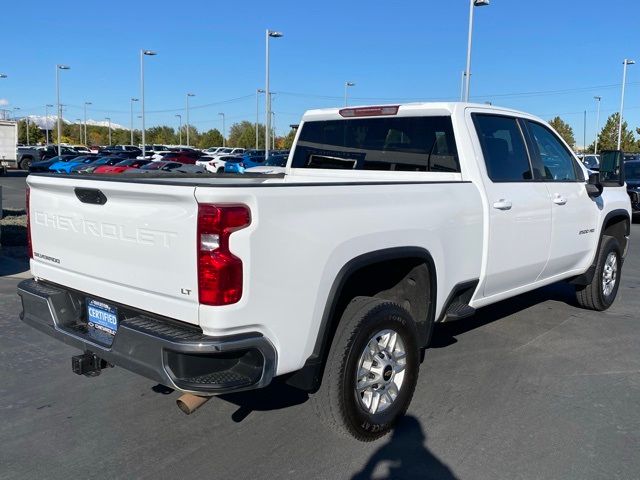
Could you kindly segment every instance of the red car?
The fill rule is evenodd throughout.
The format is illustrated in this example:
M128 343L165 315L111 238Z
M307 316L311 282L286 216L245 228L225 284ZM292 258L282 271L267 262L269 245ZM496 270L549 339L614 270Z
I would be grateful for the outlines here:
M189 164L194 165L196 161L200 156L198 152L187 150L183 150L179 151L175 151L164 154L161 161L168 161L177 162L185 164Z
M134 169L138 169L147 164L150 163L150 160L128 159L118 163L112 166L105 165L97 168L93 173L104 174L119 174L125 171Z

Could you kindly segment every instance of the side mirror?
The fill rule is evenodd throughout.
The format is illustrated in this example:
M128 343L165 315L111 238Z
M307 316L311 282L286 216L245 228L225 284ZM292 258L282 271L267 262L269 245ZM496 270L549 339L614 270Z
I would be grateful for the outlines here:
M603 190L603 186L600 182L600 177L598 173L592 173L589 177L586 187L587 193L590 198L597 198L602 194Z
M600 168L599 172L601 184L606 187L613 187L624 186L625 181L624 174L624 168L623 164L624 160L624 153L620 150L606 150L601 152Z

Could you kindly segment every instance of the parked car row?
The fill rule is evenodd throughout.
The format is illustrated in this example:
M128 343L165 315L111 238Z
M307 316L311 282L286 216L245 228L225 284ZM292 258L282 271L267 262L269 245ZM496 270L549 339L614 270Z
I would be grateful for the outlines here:
M227 147L215 147L203 150L187 147L170 147L162 145L146 145L144 151L140 147L133 145L116 145L100 148L96 154L85 147L79 146L61 146L62 155L57 156L57 146L51 145L46 147L26 148L20 151L29 158L22 166L32 172L41 172L68 174L75 173L119 174L134 171L138 172L159 171L182 171L192 173L242 173L249 171L256 173L279 173L285 167L289 152L284 150L272 150L268 159L265 159L265 151L261 150Z

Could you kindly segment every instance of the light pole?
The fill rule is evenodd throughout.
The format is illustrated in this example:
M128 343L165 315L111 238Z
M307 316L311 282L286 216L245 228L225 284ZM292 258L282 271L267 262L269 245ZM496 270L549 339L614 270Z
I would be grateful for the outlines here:
M79 132L79 144L83 143L82 142L82 131L83 123L82 119L78 118L76 120L78 124Z
M84 143L86 147L88 145L87 138L87 107L88 105L92 105L92 102L86 102L85 100L84 105ZM82 143L82 139L81 138L80 143Z
M190 145L190 134L189 129L190 131L189 110L189 98L195 96L195 94L191 93L187 93L186 96L186 143L188 148Z
M182 145L182 116L181 114L177 114L174 116L179 118L179 144Z
M223 147L226 147L226 138L225 133L226 135L225 120L225 114L221 112L217 115L220 115L222 118L222 129L223 143Z
M12 112L13 110L13 116L12 114L13 121L17 121L17 111L20 110L20 107L13 107ZM19 136L19 121L17 126L18 130L18 138Z
M145 157L146 155L145 122L145 106L144 83L144 56L153 56L158 54L154 51L141 49L140 52L140 61L141 83L141 99L142 121L142 156Z
M269 38L279 38L283 36L282 32L272 31L268 29L266 31L266 68L265 97L266 106L265 117L265 158L267 158L269 153L271 120L271 97L269 94L269 64L270 66L269 49Z
M131 97L133 98L130 98L130 144L134 146L134 127L133 108L133 103L139 101L137 100L139 99Z
M355 86L355 83L353 82L347 81L346 83L345 81L344 96L344 105L345 107L348 106L348 88L351 87Z
M57 120L57 132L58 156L62 155L61 154L61 118L62 112L60 100L59 74L60 70L70 70L70 66L58 64L56 66L56 83L57 105L57 113L58 111Z
M594 148L594 155L597 154L598 143L599 135L599 131L600 125L599 127L600 115L600 108L602 97L600 96L593 96L594 100L596 100L597 111L596 114L596 134Z
M276 135L275 116L275 112L272 111L271 113L272 117L273 134L272 145L274 151L275 149Z
M111 125L111 118L109 117L105 117L105 121L106 119L108 122L108 136L109 144L111 147L112 142Z
M256 114L255 131L255 135L256 141L255 145L256 151L259 147L259 135L258 131L259 117L259 94L265 92L265 90L263 89L258 88L256 91Z
M624 104L625 90L626 83L627 69L628 65L632 65L635 64L635 60L625 59L623 63L623 78L621 100L621 105L619 115L618 135L617 148L619 151L621 148L622 133L623 115Z
M488 0L470 0L469 24L468 35L467 60L466 64L465 77L465 86L464 101L469 102L470 90L471 64L472 37L473 31L473 23L474 7L488 6L491 2Z
M54 105L50 104L46 104L45 107L45 126L46 144L48 147L49 143L49 127L48 129L49 123L49 116L48 109L54 107Z

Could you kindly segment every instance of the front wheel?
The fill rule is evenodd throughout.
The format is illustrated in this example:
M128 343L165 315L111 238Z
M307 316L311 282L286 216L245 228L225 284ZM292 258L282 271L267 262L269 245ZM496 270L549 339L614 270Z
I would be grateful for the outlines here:
M580 286L576 288L576 296L578 303L581 307L593 310L600 311L606 310L612 305L615 300L619 286L621 273L622 261L622 252L619 242L613 237L607 236L603 236L598 254L595 273L591 283L585 286Z
M369 297L356 297L345 309L331 347L325 368L321 389L313 398L316 410L325 423L340 433L352 436L361 441L372 441L388 433L408 408L414 392L418 376L419 364L419 352L415 322L406 310L391 302Z

